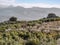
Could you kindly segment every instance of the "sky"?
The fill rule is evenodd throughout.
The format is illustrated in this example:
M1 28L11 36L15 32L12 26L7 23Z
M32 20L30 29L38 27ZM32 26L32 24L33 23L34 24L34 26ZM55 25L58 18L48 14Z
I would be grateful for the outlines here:
M48 8L53 7L60 8L60 0L0 0L0 5L10 5L17 6L21 6L26 8L35 7L39 7Z
M17 3L44 3L55 4L59 4L60 2L60 0L16 0Z

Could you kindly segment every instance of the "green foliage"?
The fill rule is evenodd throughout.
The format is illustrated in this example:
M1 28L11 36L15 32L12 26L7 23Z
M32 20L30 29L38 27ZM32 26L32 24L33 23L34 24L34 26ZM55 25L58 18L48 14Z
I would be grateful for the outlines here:
M10 45L49 45L47 44L51 45L55 45L56 43L56 38L58 34L57 32L53 33L50 32L50 34L48 34L41 32L37 32L31 31L33 32L19 30L17 31L18 30L14 30L6 32L2 33L1 31L0 36L0 45L7 45L5 44Z
M20 21L16 21L16 19L15 18L9 21L13 21L13 23L11 23L7 21L8 22L0 23L1 25L0 25L0 45L56 45L56 41L57 41L57 39L59 39L60 38L60 32L57 32L57 31L52 31L53 32L46 33L42 31L31 31L31 29L29 27L33 27L36 26L36 24L39 24L39 25L42 24L43 22L60 21L60 18L44 18L39 20L27 21L27 22L25 21L20 22ZM23 28L24 30L20 29ZM24 29L23 27L25 27ZM24 26L22 27L22 26ZM28 27L28 28L27 28ZM25 28L26 28L26 29ZM29 30L28 29L29 29Z
M8 20L11 21L17 21L17 18L16 17L12 17Z
M58 16L57 16L53 13L49 13L47 17L48 18L58 18Z

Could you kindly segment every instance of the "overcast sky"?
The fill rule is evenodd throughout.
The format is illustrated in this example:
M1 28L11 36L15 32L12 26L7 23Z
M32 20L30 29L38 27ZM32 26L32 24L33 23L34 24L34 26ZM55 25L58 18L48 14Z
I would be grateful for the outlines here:
M42 7L46 8L55 7L60 8L60 0L0 0L0 5L11 5L18 6L22 6L26 8L33 7Z

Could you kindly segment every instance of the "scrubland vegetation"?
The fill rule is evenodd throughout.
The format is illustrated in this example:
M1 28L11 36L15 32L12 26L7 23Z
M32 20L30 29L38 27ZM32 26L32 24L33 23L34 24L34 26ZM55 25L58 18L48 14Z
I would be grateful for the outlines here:
M39 24L39 25L45 22L45 23L53 21L60 21L60 17L56 16L55 15L56 14L53 14L54 16L49 16L52 15L52 14L49 14L47 18L39 19L40 20L28 21L17 21L17 18L16 17L12 17L8 20L10 21L7 21L0 23L0 45L58 45L57 42L57 41L60 37L60 31L55 30L54 32L53 30L49 32L45 32L43 31L44 29L37 31L39 29L33 30L31 30L31 27L35 26L38 26L35 24ZM53 17L55 18L50 18ZM37 28L38 28L39 27L37 27Z

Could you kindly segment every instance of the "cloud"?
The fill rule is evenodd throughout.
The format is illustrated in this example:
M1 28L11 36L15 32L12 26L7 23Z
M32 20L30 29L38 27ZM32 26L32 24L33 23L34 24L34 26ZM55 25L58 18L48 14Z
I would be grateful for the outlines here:
M43 3L23 3L19 4L21 3L18 4L16 3L12 5L17 6L21 6L26 8L37 7L49 8L53 7L60 8L60 5L52 4L54 5Z
M11 5L15 3L15 0L0 0L0 5Z
M21 6L27 8L34 7L38 7L49 8L53 7L60 8L60 5L52 4L54 5L43 3L16 3L16 0L0 0L0 5L10 5L17 6Z

